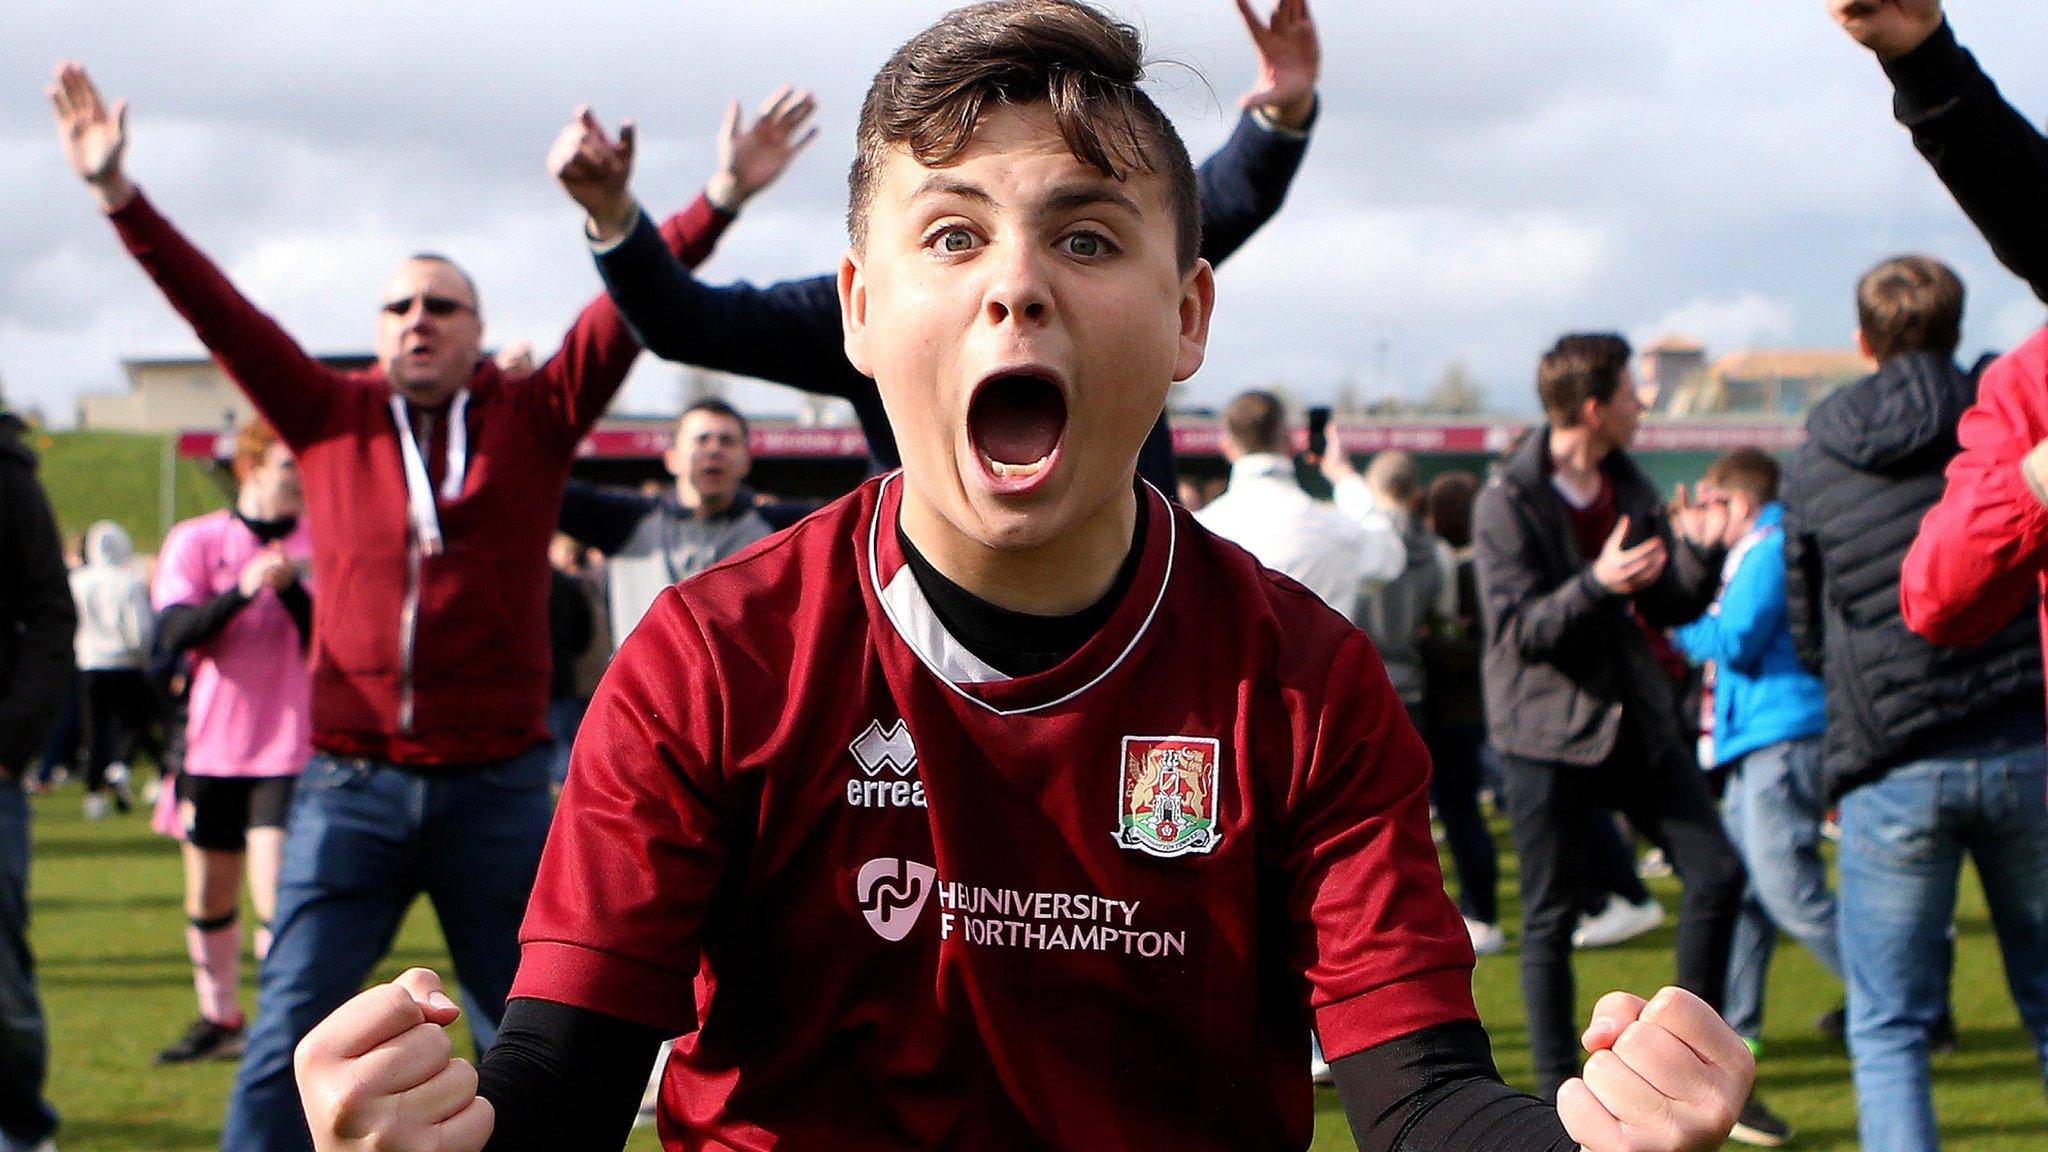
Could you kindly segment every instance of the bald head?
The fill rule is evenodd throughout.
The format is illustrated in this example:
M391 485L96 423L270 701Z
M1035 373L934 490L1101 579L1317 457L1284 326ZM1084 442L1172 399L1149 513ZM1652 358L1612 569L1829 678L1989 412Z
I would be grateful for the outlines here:
M449 258L427 252L409 258L396 267L381 294L376 352L378 361L391 385L415 403L433 405L450 398L471 379L481 358L483 327L479 298L472 278Z

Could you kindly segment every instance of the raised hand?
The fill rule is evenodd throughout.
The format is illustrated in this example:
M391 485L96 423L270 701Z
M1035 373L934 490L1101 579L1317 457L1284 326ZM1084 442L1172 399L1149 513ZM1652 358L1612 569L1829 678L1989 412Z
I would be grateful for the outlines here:
M1292 128L1304 128L1314 107L1316 86L1320 69L1320 42L1306 0L1278 0L1270 21L1262 21L1249 0L1237 0L1237 6L1259 58L1260 76L1257 85L1240 98L1241 107L1262 109L1272 120Z
M111 212L125 205L135 192L125 175L122 162L127 142L127 101L119 100L107 107L82 65L68 60L59 62L46 91L55 112L62 146L73 171L92 188L103 210Z
M1890 60L1906 54L1927 40L1940 26L1944 18L1940 0L1827 0L1830 13L1852 38L1883 60Z
M621 236L634 219L637 209L629 188L636 140L634 122L623 120L615 143L587 105L579 105L549 151L548 168L571 198L587 211L595 239L608 240Z
M299 1043L293 1064L317 1152L481 1152L495 1125L492 1105L477 1095L477 1072L467 1061L452 1057L452 1044L444 1028L460 1014L432 971L414 967L389 983L359 993L317 1026Z
M707 185L706 194L717 206L736 212L750 199L778 179L793 159L818 136L817 126L806 127L817 106L812 93L783 85L762 104L752 122L742 125L740 104L736 99L729 103L718 139L718 168Z
M1710 548L1724 543L1730 520L1726 499L1693 498L1682 483L1676 488L1674 526L1682 537L1700 547Z
M1632 548L1624 548L1623 544L1630 526L1630 518L1625 515L1620 517L1592 568L1594 579L1609 591L1619 595L1630 595L1652 584L1661 575L1668 560L1668 551L1661 537L1653 536Z
M1667 986L1649 1001L1624 992L1612 992L1600 999L1582 1041L1591 1053L1582 1078L1567 1080L1558 1093L1557 1110L1568 1133L1587 1152L1708 1152L1722 1147L1751 1088L1756 1065L1747 1047L1707 1004L1687 991Z
M501 347L493 357L494 362L503 374L511 378L522 378L530 375L537 369L537 362L532 343L523 339L516 339Z

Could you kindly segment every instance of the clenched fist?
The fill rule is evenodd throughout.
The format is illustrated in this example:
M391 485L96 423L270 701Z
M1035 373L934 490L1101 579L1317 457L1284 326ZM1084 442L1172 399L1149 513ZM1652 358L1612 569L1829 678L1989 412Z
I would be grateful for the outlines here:
M1707 1152L1722 1147L1753 1085L1755 1064L1748 1047L1703 1000L1681 989L1666 986L1649 1001L1625 992L1612 992L1601 998L1582 1041L1591 1053L1582 1077L1565 1082L1557 1096L1557 1109L1567 1131L1588 1152Z
M445 1029L461 1012L432 971L414 967L390 983L367 989L343 1005L307 1035L295 1052L295 1072L318 1152L481 1152L493 1130L495 1116L491 1104L477 1095L478 1076L472 1064L452 1056L452 1043Z

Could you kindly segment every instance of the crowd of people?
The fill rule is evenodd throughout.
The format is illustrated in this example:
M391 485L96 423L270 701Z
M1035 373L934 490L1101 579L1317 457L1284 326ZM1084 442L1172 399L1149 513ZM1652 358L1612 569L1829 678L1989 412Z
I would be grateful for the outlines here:
M180 841L197 1018L158 1061L239 1060L221 1143L230 1152L619 1148L637 1117L656 1116L666 1147L1302 1148L1310 1138L1310 1078L1333 1085L1361 1149L1693 1149L1788 1142L1792 1129L1753 1089L1773 945L1784 931L1844 984L1844 1007L1816 1024L1847 1039L1865 1148L1936 1149L1929 1052L1954 1039L1947 992L1960 861L1975 862L2022 1022L2048 1060L2048 731L2040 591L2048 579L2048 332L1972 369L1957 365L1964 286L1934 258L1887 258L1853 285L1859 341L1877 371L1819 403L1788 460L1743 448L1668 496L1628 455L1645 409L1626 339L1595 330L1562 335L1533 366L1540 420L1488 472L1430 475L1403 451L1356 461L1336 428L1298 428L1279 395L1245 391L1222 411L1223 492L1179 481L1163 405L1202 364L1218 267L1279 210L1317 120L1321 45L1305 0L1237 6L1261 67L1231 138L1198 167L1147 95L1138 34L1078 0L990 0L946 14L883 65L861 111L846 256L837 272L765 286L704 284L693 270L814 135L810 94L782 88L750 118L731 108L702 194L660 221L631 192L637 131L578 108L549 155L605 284L550 357L485 352L483 296L454 259L423 251L394 270L377 301L375 364L341 372L310 356L173 225L127 174L128 112L67 61L49 89L65 154L131 256L258 410L233 441L231 506L177 525L146 567L118 524L94 523L70 565L17 420L0 421L0 600L10 615L0 670L0 1152L53 1150L59 1119L42 1092L49 1056L27 940L27 789L76 764L94 820L130 809L133 765L158 765L153 821ZM1884 63L1899 120L2002 260L2048 300L2048 141L2002 98L1929 0L1828 0L1843 29ZM682 412L663 462L674 484L630 492L570 480L570 462L641 352L846 398L862 422L877 476L821 509L753 491L748 418L717 399ZM1535 1092L1504 1085L1471 997L1474 957L1508 950L1490 798L1519 858L1519 961ZM1646 932L1665 916L1638 873L1639 837L1678 877L1673 985L1648 998L1612 991L1581 1017L1572 952ZM362 989L419 896L432 901L455 969ZM245 884L259 975L253 1014L240 1004ZM466 1014L478 1060L456 1058L445 1027ZM1453 866L1455 901L1437 865L1432 815ZM1839 889L1821 845L1839 823Z

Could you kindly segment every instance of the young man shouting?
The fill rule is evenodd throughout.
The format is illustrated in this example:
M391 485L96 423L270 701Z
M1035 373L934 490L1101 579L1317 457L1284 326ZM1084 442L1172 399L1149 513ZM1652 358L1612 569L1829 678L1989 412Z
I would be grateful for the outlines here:
M1709 1148L1725 1136L1752 1074L1746 1049L1699 1000L1676 991L1605 999L1586 1038L1596 1053L1557 1111L1500 1085L1470 999L1471 948L1438 877L1427 826L1425 754L1366 639L1311 593L1210 535L1133 472L1169 386L1201 366L1213 298L1212 272L1199 258L1193 172L1172 127L1142 91L1137 34L1073 0L1001 0L955 11L900 49L877 78L863 110L839 289L848 356L878 381L905 467L660 598L616 658L587 720L523 933L525 952L507 1023L479 1075L451 1057L443 1027L457 1013L433 974L418 969L345 1005L299 1049L301 1084L323 1149L618 1148L658 1040L679 1034L661 1105L668 1148L1306 1148L1314 1109L1303 1066L1311 1020L1332 1056L1360 1138L1370 1148Z

